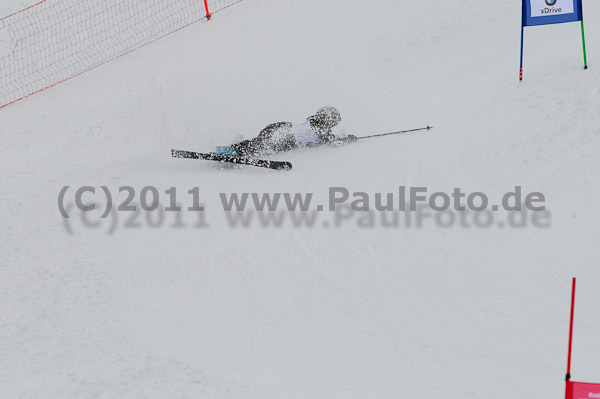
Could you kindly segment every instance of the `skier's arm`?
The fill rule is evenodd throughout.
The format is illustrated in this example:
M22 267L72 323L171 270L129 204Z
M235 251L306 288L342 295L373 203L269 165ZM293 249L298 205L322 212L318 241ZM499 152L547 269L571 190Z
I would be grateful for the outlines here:
M354 142L357 140L357 137L353 135L349 135L346 137L339 137L331 133L328 133L328 134L321 136L321 142L322 144L326 144L334 146L338 146Z

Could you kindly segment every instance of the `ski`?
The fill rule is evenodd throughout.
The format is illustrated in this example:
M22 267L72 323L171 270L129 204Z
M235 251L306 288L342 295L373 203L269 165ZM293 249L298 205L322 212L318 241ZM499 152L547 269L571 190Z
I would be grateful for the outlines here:
M215 153L202 153L190 151L172 149L172 157L177 158L195 159L206 160L237 164L266 168L276 170L292 170L292 165L290 162L282 161L276 161L257 159L235 156L219 155Z

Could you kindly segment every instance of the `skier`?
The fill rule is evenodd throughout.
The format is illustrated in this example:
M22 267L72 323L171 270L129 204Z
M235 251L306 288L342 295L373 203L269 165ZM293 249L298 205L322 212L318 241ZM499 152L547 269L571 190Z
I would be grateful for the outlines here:
M230 146L216 147L216 154L231 156L252 157L270 155L295 149L311 147L327 144L336 146L356 141L356 136L350 135L345 138L334 135L331 131L341 120L341 116L337 108L326 106L319 109L315 115L309 117L303 123L295 124L284 122L273 123L262 130L257 137L250 140L245 140Z

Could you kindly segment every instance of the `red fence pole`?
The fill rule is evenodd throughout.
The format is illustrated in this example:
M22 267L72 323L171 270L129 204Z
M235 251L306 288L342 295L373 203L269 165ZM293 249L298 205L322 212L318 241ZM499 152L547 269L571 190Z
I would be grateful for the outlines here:
M209 22L211 19L211 14L210 14L207 2L207 0L204 0L205 7L206 13L206 17Z
M568 355L568 361L566 379L567 383L569 382L571 377L570 373L571 369L571 361L572 347L573 335L574 313L575 298L576 286L576 278L573 278L572 291L571 311L570 322L569 344Z

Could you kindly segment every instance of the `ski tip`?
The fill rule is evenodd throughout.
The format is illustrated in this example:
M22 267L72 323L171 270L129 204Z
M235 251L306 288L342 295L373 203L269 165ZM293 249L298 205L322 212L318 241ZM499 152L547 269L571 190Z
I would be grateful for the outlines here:
M173 149L171 151L171 156L175 158L180 158L184 156L181 156L187 152L185 151Z
M292 170L292 164L289 162L282 162L277 169L278 170L285 170L287 171Z

